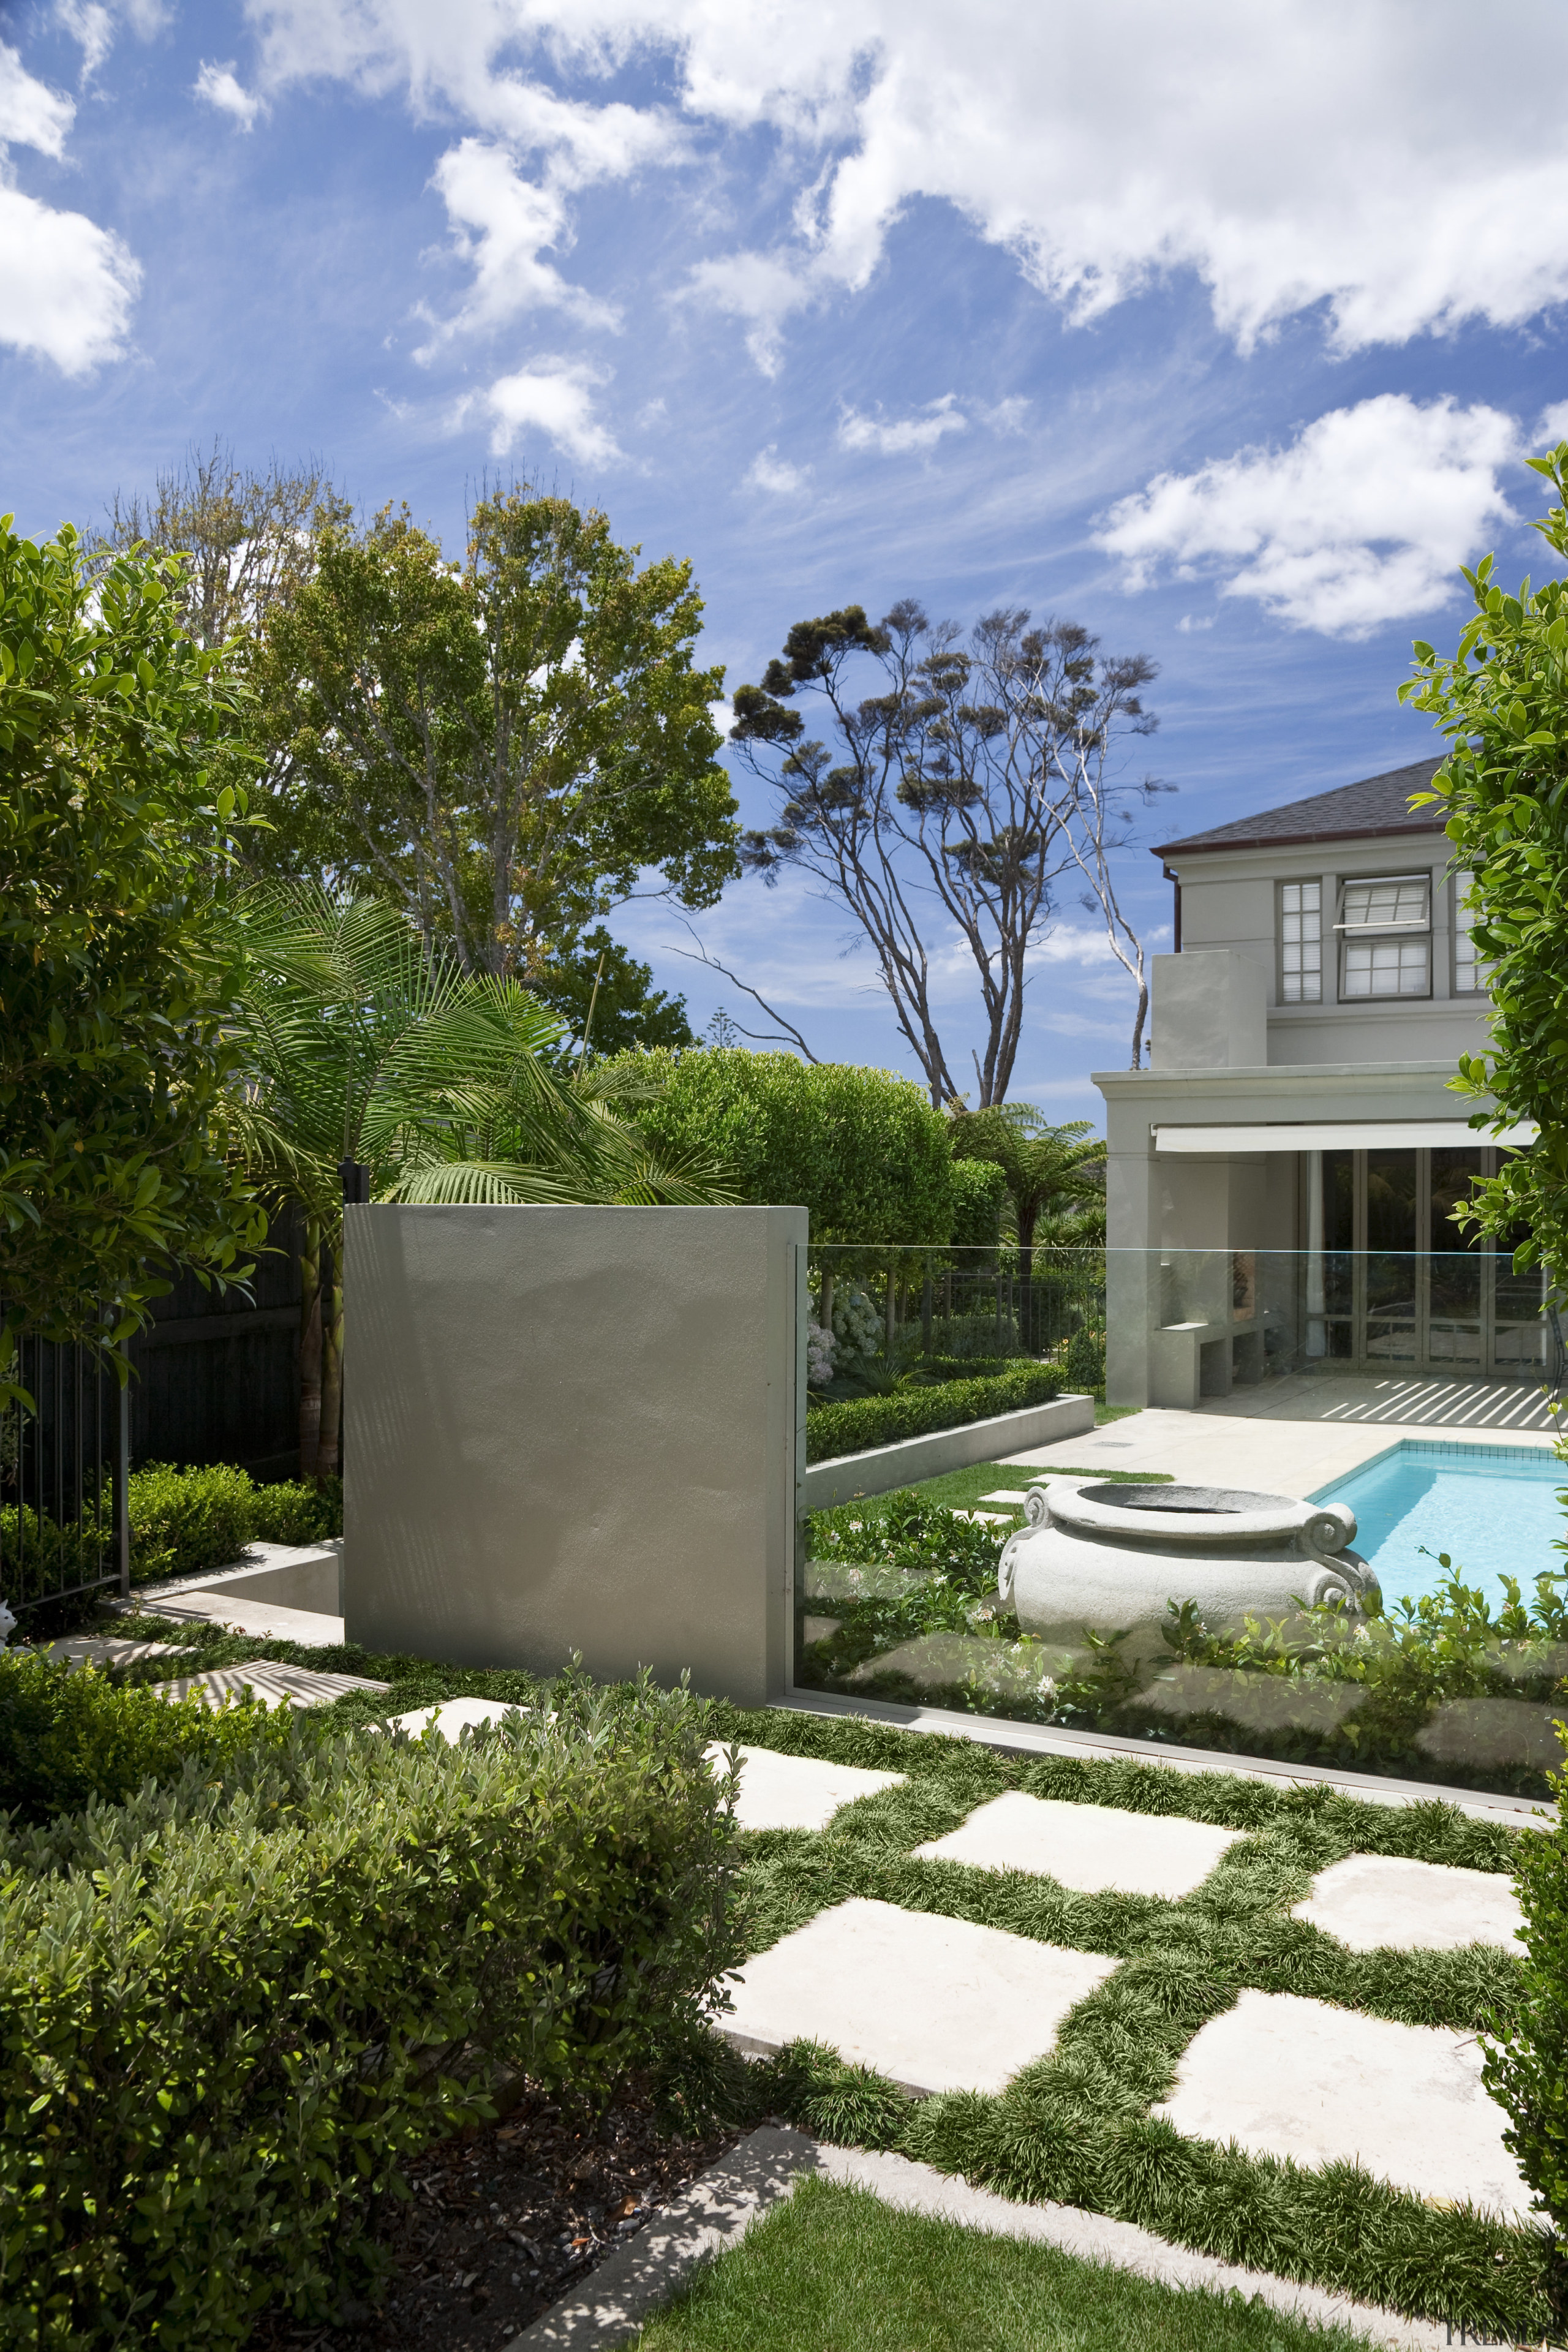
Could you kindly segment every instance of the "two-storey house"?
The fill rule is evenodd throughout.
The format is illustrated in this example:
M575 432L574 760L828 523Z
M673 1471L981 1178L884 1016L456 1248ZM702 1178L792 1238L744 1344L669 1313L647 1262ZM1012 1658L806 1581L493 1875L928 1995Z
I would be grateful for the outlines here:
M1108 1119L1108 1397L1112 1403L1187 1405L1275 1370L1441 1371L1456 1378L1540 1377L1542 1279L1513 1276L1508 1254L1468 1241L1447 1213L1476 1175L1494 1170L1498 1147L1468 1126L1473 1104L1449 1090L1460 1055L1484 1045L1487 991L1463 903L1469 877L1455 869L1438 809L1409 806L1439 765L1432 759L1227 824L1157 849L1174 890L1175 952L1153 959L1152 1067L1096 1076ZM1534 1130L1518 1129L1501 1142L1526 1143Z

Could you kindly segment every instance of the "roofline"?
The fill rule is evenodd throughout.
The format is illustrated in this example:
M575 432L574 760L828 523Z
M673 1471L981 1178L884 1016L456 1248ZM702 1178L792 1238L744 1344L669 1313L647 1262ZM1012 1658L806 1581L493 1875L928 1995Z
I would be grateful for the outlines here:
M1376 827L1337 827L1331 830L1212 840L1200 835L1152 848L1150 854L1163 858L1184 851L1192 854L1220 854L1226 851L1261 849L1345 841L1392 838L1446 830L1441 821L1429 824L1405 824Z

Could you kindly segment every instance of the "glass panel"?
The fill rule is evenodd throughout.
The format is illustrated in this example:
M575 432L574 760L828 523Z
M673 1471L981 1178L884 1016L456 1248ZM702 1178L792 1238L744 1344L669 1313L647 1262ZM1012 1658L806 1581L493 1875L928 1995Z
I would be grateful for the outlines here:
M1432 1150L1428 1248L1433 1252L1428 1271L1428 1355L1431 1360L1479 1367L1485 1358L1482 1290L1484 1264L1477 1235L1468 1234L1451 1219L1454 1207L1468 1197L1473 1184L1483 1173L1483 1153L1479 1146Z
M1324 1301L1327 1317L1327 1355L1343 1359L1354 1353L1352 1253L1354 1246L1354 1153L1348 1150L1325 1151L1322 1155L1324 1209Z
M1429 919L1429 877L1420 876L1349 882L1344 886L1342 919L1346 929L1379 929L1397 925L1426 926Z
M1300 882L1280 885L1281 958L1281 1000L1287 1003L1321 1001L1321 882Z
M1482 992L1489 984L1491 967L1479 959L1473 936L1474 909L1463 903L1473 886L1473 873L1461 869L1454 876L1454 985L1456 993Z
M1429 992L1429 940L1425 937L1345 941L1343 952L1342 994L1346 999L1377 997L1424 996Z
M1365 1355L1370 1359L1403 1362L1414 1361L1415 1351L1415 1249L1416 1237L1416 1152L1413 1150L1368 1151L1366 1188L1367 1251Z

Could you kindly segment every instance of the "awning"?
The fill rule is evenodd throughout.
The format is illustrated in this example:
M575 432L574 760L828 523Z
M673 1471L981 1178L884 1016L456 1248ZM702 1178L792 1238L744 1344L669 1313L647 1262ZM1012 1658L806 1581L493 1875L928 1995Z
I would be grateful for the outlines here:
M1540 1130L1532 1121L1510 1126L1496 1135L1472 1129L1464 1118L1445 1119L1259 1122L1242 1125L1156 1125L1152 1130L1156 1152L1218 1155L1347 1149L1465 1148L1487 1145L1522 1146L1534 1141Z

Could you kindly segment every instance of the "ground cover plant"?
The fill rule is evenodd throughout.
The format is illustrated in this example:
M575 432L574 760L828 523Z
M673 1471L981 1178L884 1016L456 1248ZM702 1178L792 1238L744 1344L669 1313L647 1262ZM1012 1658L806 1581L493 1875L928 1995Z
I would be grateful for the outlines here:
M723 2252L641 2333L639 2352L804 2352L804 2347L853 2345L879 2352L1125 2352L1129 2346L1159 2343L1168 2352L1366 2352L1367 2338L1344 2329L1324 2329L1279 2315L1258 2300L1204 2289L1178 2290L1058 2252L891 2209L863 2189L808 2177L737 2245Z
M510 1696L535 1706L460 1748L364 1735L365 1709L283 1717L269 1745L248 1740L219 1765L195 1759L126 1799L0 1828L0 2345L238 2344L268 2305L319 2323L385 2268L376 2216L414 2151L486 2114L499 2079L601 2100L625 2073L669 2065L700 2038L707 1989L736 1955L727 1904L734 1840L702 1753L704 1712L680 1693L595 1690L570 1674L552 1685L515 1677ZM448 1678L428 1668L396 1676L398 1705ZM197 1640L184 1644L190 1664L258 1645Z
M1288 1912L1315 1873L1351 1853L1383 1853L1501 1874L1517 1866L1520 1833L1442 1803L1371 1804L1324 1785L1294 1786L1126 1762L1035 1757L868 1720L694 1704L690 1733L904 1773L908 1784L845 1808L823 1834L775 1831L742 1838L736 1934L746 1951L762 1950L829 1905L858 1895L1117 1957L1122 1968L1068 2018L1054 2053L994 2096L954 2095L918 2102L873 2074L803 2043L760 2066L680 2054L665 2095L691 2117L743 2125L774 2114L843 2144L891 2147L1023 2200L1055 2198L1129 2220L1197 2249L1468 2327L1473 2335L1539 2342L1551 2326L1552 2248L1539 2233L1464 2208L1440 2209L1342 2165L1313 2172L1182 2137L1150 2116L1194 2032L1247 1988L1300 1994L1403 2021L1508 2033L1529 1995L1518 1957L1502 1951L1351 1953ZM1005 1790L1211 1822L1247 1832L1209 1880L1184 1901L1070 1892L1049 1880L910 1858L912 1846L957 1826L976 1805ZM148 1619L138 1629L181 1645L191 1666L268 1655L388 1681L390 1696L353 1692L324 1714L337 1727L462 1695L537 1704L543 1686L523 1673L458 1668L342 1645L310 1651Z
M1213 1632L1191 1602L1173 1595L1158 1653L1133 1658L1118 1634L1085 1630L1081 1643L1065 1647L1027 1636L996 1603L996 1569L1013 1527L971 1525L952 1517L995 1487L1022 1490L1047 1473L994 1465L811 1515L800 1604L814 1624L797 1631L796 1678L805 1687L1110 1732L1156 1741L1449 1785L1452 1781L1531 1799L1548 1796L1552 1708L1568 1712L1568 1574L1542 1574L1529 1597L1507 1576L1499 1609L1443 1554L1433 1559L1433 1591L1371 1619L1348 1620L1331 1606ZM1151 1474L1093 1472L1105 1484Z

